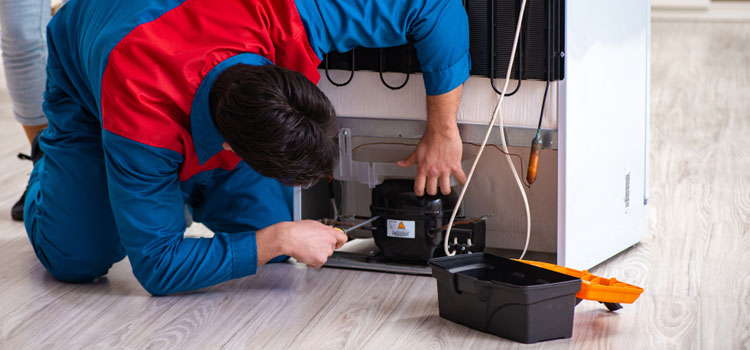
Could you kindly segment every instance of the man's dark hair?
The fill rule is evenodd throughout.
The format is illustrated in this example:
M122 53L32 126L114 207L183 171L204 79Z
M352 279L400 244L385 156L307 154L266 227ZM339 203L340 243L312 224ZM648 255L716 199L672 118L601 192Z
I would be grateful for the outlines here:
M236 154L262 175L276 179L286 184L304 186L313 184L331 173L338 156L338 150L333 138L335 131L335 112L328 98L310 81L300 73L272 65L260 66L238 64L227 69L219 75L210 90L210 107L215 125Z

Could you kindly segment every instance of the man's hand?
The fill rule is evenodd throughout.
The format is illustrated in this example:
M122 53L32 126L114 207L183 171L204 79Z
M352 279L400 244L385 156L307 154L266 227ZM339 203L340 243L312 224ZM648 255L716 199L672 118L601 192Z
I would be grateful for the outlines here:
M428 195L437 195L438 184L443 194L450 194L450 175L453 174L460 183L465 184L466 176L461 166L462 151L463 147L456 122L456 117L463 88L460 86L450 92L440 95L427 97L427 105L428 115L427 128L416 149L405 159L399 161L398 166L405 167L417 164L417 170L414 189L417 196L423 196L426 189Z
M282 222L271 226L256 233L259 265L267 262L274 257L280 255L289 255L304 264L316 268L322 266L333 253L337 249L344 245L348 239L347 235L340 231L312 220L303 220L295 222Z
M465 181L466 177L461 166L462 144L457 128L453 130L432 131L428 129L423 136L417 147L406 159L399 161L398 165L403 167L418 164L414 190L418 196L424 195L425 189L428 195L436 195L439 185L441 193L446 195L451 193L450 177L452 173L462 185Z

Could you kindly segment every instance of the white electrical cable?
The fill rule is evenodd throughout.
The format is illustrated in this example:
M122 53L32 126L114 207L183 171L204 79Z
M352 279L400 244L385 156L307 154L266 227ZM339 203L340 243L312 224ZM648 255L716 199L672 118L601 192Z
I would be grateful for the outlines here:
M525 205L527 221L527 226L526 241L524 249L519 259L523 259L527 250L530 238L531 223L528 199L517 171L510 157L504 133L504 122L500 110L509 84L511 72L515 57L526 6L526 0L522 0L521 6L509 63L505 79L505 83L491 120L488 125L487 131L478 153L473 163L465 184L462 189L455 207L454 208L449 222L444 241L444 250L446 255L451 256L456 255L455 251L451 252L449 248L449 240L452 227L459 208L462 202L479 160L484 150L496 120L499 114L499 128L502 148L505 153L505 157L511 168L515 179L521 193Z

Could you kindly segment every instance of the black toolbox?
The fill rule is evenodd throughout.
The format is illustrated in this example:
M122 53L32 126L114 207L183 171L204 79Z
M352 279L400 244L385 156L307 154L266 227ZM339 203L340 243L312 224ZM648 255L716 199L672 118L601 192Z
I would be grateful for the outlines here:
M440 316L447 319L481 331L486 332L519 342L529 343L562 338L570 338L572 334L576 293L581 289L581 279L487 253L477 253L430 259L429 264L437 281L439 309Z

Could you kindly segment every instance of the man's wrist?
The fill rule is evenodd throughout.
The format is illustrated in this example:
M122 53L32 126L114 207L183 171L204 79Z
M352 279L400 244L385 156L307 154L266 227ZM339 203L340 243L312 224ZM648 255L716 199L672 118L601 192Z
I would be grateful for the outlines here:
M285 226L289 223L282 222L267 227L256 232L256 244L258 252L258 256L259 264L263 264L277 256L284 255L290 255L285 243L287 240L283 237L286 231Z
M427 127L426 132L437 136L450 137L454 137L458 134L457 117L458 108L460 104L460 100L462 92L462 87L460 86L449 92L441 95L433 96L427 96Z
M454 121L450 122L434 122L432 123L428 122L426 132L437 136L447 137L449 138L454 137L459 134L457 123Z
M293 223L289 222L282 222L277 224L276 225L273 239L275 245L274 245L277 255L285 255L292 256L292 252L289 245L289 239L285 236L287 236L289 231L289 226Z

